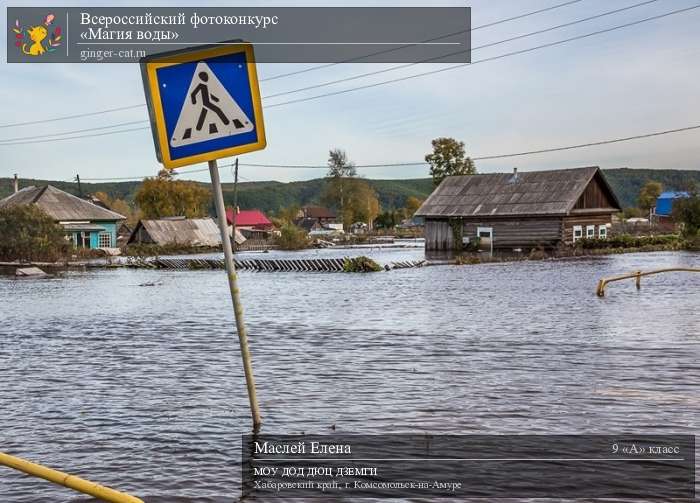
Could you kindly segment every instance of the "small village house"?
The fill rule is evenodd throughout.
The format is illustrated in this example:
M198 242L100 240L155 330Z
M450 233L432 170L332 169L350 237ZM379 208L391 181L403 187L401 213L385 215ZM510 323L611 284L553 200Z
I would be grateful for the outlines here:
M237 231L249 239L268 239L274 230L274 225L262 211L258 210L242 210L238 209L235 220ZM233 208L227 208L226 213L227 221L229 226L233 225L234 212Z
M297 220L308 219L317 221L321 224L332 223L336 221L337 215L331 210L327 208L319 206L303 206L299 211L296 218Z
M67 239L71 241L75 247L92 249L116 247L118 222L123 221L126 217L61 190L51 185L41 186L42 187L30 186L20 190L0 201L0 209L24 205L36 205L65 229Z
M551 248L571 244L582 238L606 238L615 213L621 211L620 204L598 166L572 169L545 171L501 173L447 177L434 191L415 214L425 219L426 250L449 250L460 249L471 242L485 241L496 250L526 251L538 247Z
M211 218L188 219L184 217L173 217L158 219L144 219L139 221L128 240L128 244L149 244L161 246L176 245L191 247L217 247L221 245L221 235L217 223ZM237 231L236 243L242 244L246 239Z

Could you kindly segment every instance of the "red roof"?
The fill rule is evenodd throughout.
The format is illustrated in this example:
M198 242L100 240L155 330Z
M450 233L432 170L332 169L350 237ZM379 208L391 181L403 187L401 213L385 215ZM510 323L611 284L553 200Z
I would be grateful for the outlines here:
M264 213L259 210L240 210L236 216L236 225L250 227L267 228L273 225L271 221L266 217ZM227 221L229 225L232 225L233 219L233 209L231 208L226 210Z

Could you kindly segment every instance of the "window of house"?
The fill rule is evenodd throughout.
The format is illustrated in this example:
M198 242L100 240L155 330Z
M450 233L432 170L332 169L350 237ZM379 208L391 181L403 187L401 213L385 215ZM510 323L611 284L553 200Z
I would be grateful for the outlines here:
M588 225L586 229L586 237L589 239L594 239L595 237L595 225Z
M599 227L599 239L606 239L607 237L607 227L606 225L602 225L600 226Z
M112 246L111 233L101 232L98 237L98 246L101 248L108 248Z
M574 226L573 229L573 241L575 242L583 237L583 231L582 226Z
M81 248L90 248L91 244L91 241L90 232L86 232L82 231L78 239L77 246Z

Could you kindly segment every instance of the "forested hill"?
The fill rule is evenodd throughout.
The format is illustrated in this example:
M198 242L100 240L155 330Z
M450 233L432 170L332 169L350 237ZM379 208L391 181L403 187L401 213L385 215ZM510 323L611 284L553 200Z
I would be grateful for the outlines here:
M319 204L324 184L323 178L312 180L286 183L273 181L255 182L240 182L239 187L239 207L244 208L257 208L267 212L274 212L281 208L294 205ZM624 207L636 206L639 190L647 181L657 181L663 184L665 190L683 190L695 183L700 188L700 171L678 170L647 170L622 168L603 171ZM413 196L423 199L429 195L433 187L431 179L419 179L393 180L367 180L378 194L382 208L387 209L403 207L407 198ZM110 197L132 201L141 182L111 182L109 183L82 183L82 193L106 192ZM76 183L60 181L21 179L20 186L51 184L70 193L78 195L78 187ZM12 193L12 182L11 178L0 178L0 199ZM232 204L232 184L224 184L225 198L228 205Z

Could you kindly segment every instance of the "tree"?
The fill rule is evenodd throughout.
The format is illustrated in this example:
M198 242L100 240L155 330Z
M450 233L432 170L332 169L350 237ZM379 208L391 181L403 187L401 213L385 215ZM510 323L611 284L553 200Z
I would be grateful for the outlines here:
M648 213L650 209L656 206L657 200L663 190L663 187L661 183L653 181L648 181L642 188L639 193L638 202L639 207Z
M336 208L343 217L343 221L346 221L346 216L348 213L346 205L354 178L357 174L354 163L348 159L347 153L340 149L336 148L329 151L328 168L325 187L322 196L322 201L329 206Z
M134 211L127 201L123 199L117 198L112 199L106 192L95 192L94 197L98 199L108 207L109 209L126 217L127 224L132 227L135 226L140 218L140 212Z
M140 210L143 218L150 219L156 219L165 217L182 216L189 218L203 217L207 215L210 199L210 195L208 190L195 182L178 180L160 176L156 178L146 178L137 192L134 199Z
M406 201L406 206L405 206L407 214L411 217L416 213L424 201L418 198L413 196L409 196Z
M682 224L682 232L684 237L688 239L695 239L700 237L700 195L696 192L690 194L690 197L684 198L680 198L673 203L673 217L675 221Z
M364 222L368 224L369 229L372 229L374 221L380 213L380 204L376 192L367 181L359 179L353 179L352 183L349 187L348 202L346 205L346 210L343 214L344 218L344 224L348 226L356 222Z
M39 208L33 205L24 205L0 209L0 259L5 260L36 261L55 261L66 255L70 247L65 235L63 228Z
M446 176L465 175L469 175L476 174L476 167L473 161L469 157L465 157L465 144L452 138L441 137L432 141L433 152L425 156L425 160L430 166L430 172L435 186L439 185Z

